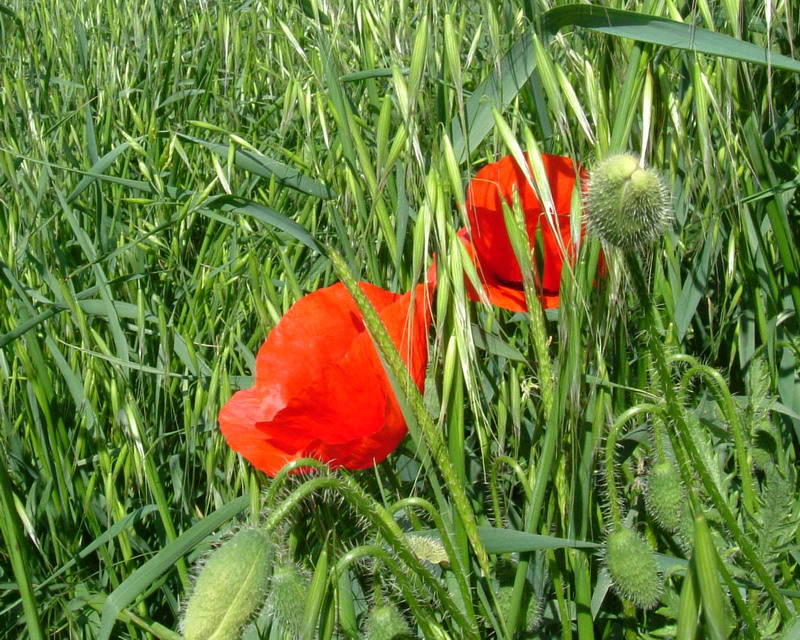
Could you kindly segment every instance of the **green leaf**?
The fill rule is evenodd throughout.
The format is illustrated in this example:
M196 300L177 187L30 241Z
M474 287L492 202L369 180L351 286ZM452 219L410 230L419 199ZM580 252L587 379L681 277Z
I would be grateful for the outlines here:
M343 75L339 78L341 82L352 82L369 79L391 77L393 73L393 68L376 68L374 69L368 69ZM408 67L403 67L398 70L403 75L408 75L410 68Z
M712 262L711 259L714 252L714 236L713 229L709 229L702 254L695 257L691 268L684 281L683 287L677 300L674 311L675 325L678 336L678 340L682 341L695 314L697 308L706 290Z
M277 183L300 192L322 199L331 199L337 196L331 189L291 167L251 149L235 148L234 164L242 169L259 176L269 179L274 177ZM179 137L194 143L204 146L227 161L230 146L211 142L178 133Z
M97 160L77 185L67 197L65 202L71 203L89 186L99 178L113 163L116 158L130 148L130 143L126 141L120 144ZM142 138L137 138L137 142Z
M278 212L266 206L244 198L226 195L207 199L201 210L219 211L253 217L261 222L286 232L305 245L314 250L321 253L321 249L312 236L304 227Z
M473 324L471 327L473 341L476 347L484 350L490 353L513 361L522 362L527 362L527 359L520 352L509 345L496 335L484 331L480 326Z
M521 531L483 526L479 526L478 530L488 553L514 553L546 549L573 548L597 549L603 545L596 543L528 533Z
M709 528L705 518L701 513L695 516L694 548L692 558L692 568L698 584L708 634L714 640L725 640L729 634L730 627L724 604L725 597L722 591L717 564L719 562Z
M98 640L108 640L113 630L114 624L121 612L129 605L163 574L174 567L177 560L193 548L207 536L245 509L249 503L249 496L241 496L199 521L141 566L117 587L109 596L103 608L100 629L97 636Z
M468 158L470 152L476 148L492 130L495 125L492 109L501 112L517 95L535 69L536 64L533 42L529 36L523 34L510 49L500 62L499 66L480 84L467 101L465 108L464 120L458 118L454 121L451 133L451 138L456 159L460 163Z
M628 11L606 8L596 5L570 4L554 8L546 12L543 18L543 29L553 35L566 26L576 26L607 34L653 44L728 58L750 63L800 72L800 62L745 41L698 27L655 16Z

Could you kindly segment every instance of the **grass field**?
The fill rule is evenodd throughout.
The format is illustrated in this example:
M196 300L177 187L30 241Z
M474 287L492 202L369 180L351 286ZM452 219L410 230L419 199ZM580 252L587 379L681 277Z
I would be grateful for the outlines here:
M0 638L177 638L196 560L237 529L258 526L270 539L268 602L244 638L793 638L800 634L800 501L796 468L800 446L800 53L800 6L791 0L752 3L663 0L576 6L547 0L444 1L3 0L0 11ZM437 274L423 395L408 380L391 343L361 305L411 432L383 463L362 471L326 470L269 478L227 445L217 415L235 391L252 386L257 350L294 302L337 281L354 278L402 295L423 281L435 258ZM665 183L675 215L662 237L633 251L614 250L587 234L574 267L562 272L559 306L541 311L532 274L543 267L541 250L530 259L518 208L505 217L525 275L526 314L470 300L466 292L480 278L456 232L466 225L468 185L480 168L507 155L531 154L536 191L547 201L538 154L564 155L590 172L601 160L625 150L644 160ZM576 188L570 225L576 242L585 214ZM666 516L657 504L658 482L673 501ZM221 581L218 598L235 589Z

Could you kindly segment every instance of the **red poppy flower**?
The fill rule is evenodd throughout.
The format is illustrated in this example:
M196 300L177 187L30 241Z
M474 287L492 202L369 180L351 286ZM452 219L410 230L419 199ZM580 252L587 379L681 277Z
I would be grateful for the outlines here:
M257 355L254 387L236 393L219 413L221 429L229 445L261 470L273 477L287 462L304 457L313 457L334 467L363 469L381 461L396 448L407 432L406 424L380 360L356 304L342 283L310 293L295 303L271 332ZM377 311L419 389L423 387L427 363L427 338L430 321L426 285L420 285L412 292L398 295L365 283L359 284Z
M514 311L527 311L521 270L513 251L504 220L502 201L513 207L513 191L517 190L524 215L530 244L533 251L537 229L541 229L543 253L537 285L543 308L553 308L559 306L559 291L565 252L573 260L575 255L570 229L570 208L576 177L573 161L569 158L544 154L542 158L556 211L557 231L553 229L522 169L510 155L482 168L471 182L468 189L467 211L470 227L460 231L459 235L476 265L485 292L491 304ZM468 296L473 300L480 300L474 288L467 282ZM581 169L581 178L585 180L589 176ZM564 248L559 245L559 235Z

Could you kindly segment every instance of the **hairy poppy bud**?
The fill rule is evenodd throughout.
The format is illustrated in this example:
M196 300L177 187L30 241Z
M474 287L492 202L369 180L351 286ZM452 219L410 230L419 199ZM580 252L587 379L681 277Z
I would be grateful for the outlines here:
M620 154L611 157L600 163L591 175L586 198L586 210L589 229L605 243L628 251L647 245L661 236L672 217L670 197L666 186L657 173L641 166L636 158L629 154Z
M542 603L528 583L524 591L521 609L524 613L523 631L514 637L526 638L535 632L541 623ZM507 620L511 613L512 598L514 589L513 585L500 586L496 595L498 606L504 617Z
M239 638L244 627L263 606L273 554L273 546L268 534L258 528L247 528L239 531L216 549L208 556L195 582L193 591L184 612L183 627L185 640L204 640L213 638L219 640L233 640Z
M645 496L647 511L656 522L667 531L672 532L677 531L681 524L681 514L685 504L685 493L680 473L674 465L666 460L653 465L648 474L647 490Z
M304 616L310 588L310 581L307 575L292 563L287 563L276 568L271 581L266 605L271 615L274 624L291 637L300 637L303 627Z
M646 543L634 530L621 528L611 534L607 540L606 551L606 564L616 590L619 596L642 608L652 608L658 601L661 588L661 580L654 555Z
M396 608L391 605L382 605L374 608L368 614L365 625L365 638L368 640L404 640L413 638L411 631L405 620Z

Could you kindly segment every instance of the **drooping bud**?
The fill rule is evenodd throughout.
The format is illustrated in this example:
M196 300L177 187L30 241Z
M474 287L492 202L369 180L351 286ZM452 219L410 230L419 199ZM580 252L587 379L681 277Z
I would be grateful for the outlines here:
M647 609L656 606L661 589L661 579L654 555L646 543L635 531L622 527L611 534L607 541L605 561L615 589L619 596L634 603L636 606Z
M310 589L310 580L307 574L292 563L286 563L275 568L270 585L266 606L271 615L273 624L278 626L282 631L290 637L299 637L303 629L303 622Z
M409 640L413 637L410 629L407 623L398 610L393 605L381 605L372 609L368 615L365 624L365 640Z
M539 626L542 618L541 616L542 610L541 601L533 591L529 584L526 584L523 595L521 610L525 612L525 616L521 632L515 637L526 638L533 634ZM499 587L496 597L498 605L505 619L508 619L511 613L511 607L514 588L512 584Z
M257 528L246 528L239 531L212 552L207 558L195 582L193 591L185 610L182 624L185 640L235 640L239 638L246 624L252 620L264 604L273 554L273 545L268 534Z
M686 496L679 470L671 462L663 461L654 465L649 471L645 501L648 512L655 521L668 532L676 532L681 525L682 512L686 504Z
M636 158L630 154L620 154L608 158L597 166L591 175L586 198L587 221L590 231L597 235L604 243L628 251L648 245L661 236L672 217L672 209L668 189L657 173L641 166Z

